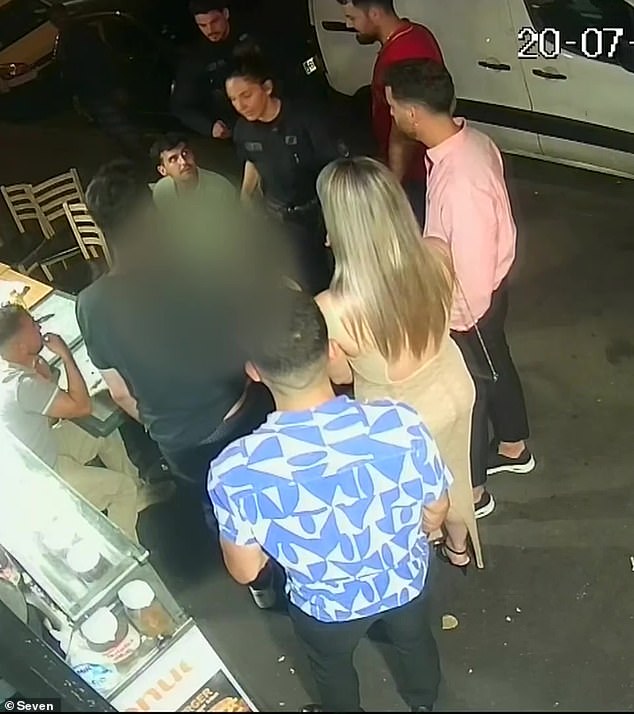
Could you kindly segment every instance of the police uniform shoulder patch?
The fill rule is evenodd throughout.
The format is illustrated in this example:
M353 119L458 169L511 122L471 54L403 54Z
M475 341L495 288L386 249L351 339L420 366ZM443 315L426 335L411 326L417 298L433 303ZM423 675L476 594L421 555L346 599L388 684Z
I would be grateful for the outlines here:
M298 144L298 137L294 135L289 135L285 136L285 144L288 146L297 146Z
M245 142L244 146L247 151L256 152L262 152L263 150L263 146L261 142Z

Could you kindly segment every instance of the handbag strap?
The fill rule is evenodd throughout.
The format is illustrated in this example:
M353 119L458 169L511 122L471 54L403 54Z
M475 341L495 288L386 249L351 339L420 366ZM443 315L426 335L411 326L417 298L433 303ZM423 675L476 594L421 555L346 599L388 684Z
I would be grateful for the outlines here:
M472 322L479 342L491 373L494 382L497 382L499 378L499 374L495 368L495 367L478 325L478 321L475 317L466 296L465 292L459 279L456 274L455 279L457 284L469 316Z

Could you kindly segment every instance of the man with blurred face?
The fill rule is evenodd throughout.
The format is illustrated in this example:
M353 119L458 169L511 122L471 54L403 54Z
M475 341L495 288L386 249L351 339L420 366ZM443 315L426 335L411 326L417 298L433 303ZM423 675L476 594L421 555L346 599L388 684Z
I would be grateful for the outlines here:
M177 71L172 94L172 113L187 127L198 134L211 138L226 140L232 136L232 129L236 119L235 112L227 100L224 88L229 68L233 61L244 52L259 52L259 45L250 32L244 30L232 15L228 6L229 0L190 0L189 5L190 13L201 33L198 41L182 60Z
M435 38L428 28L401 18L396 14L393 0L337 0L343 6L347 27L356 29L358 41L362 44L371 44L378 41L381 45L372 77L372 127L380 158L385 161L403 184L420 224L424 226L426 179L424 147L407 136L392 119L386 96L384 74L393 63L411 59L428 59L444 64L441 51Z

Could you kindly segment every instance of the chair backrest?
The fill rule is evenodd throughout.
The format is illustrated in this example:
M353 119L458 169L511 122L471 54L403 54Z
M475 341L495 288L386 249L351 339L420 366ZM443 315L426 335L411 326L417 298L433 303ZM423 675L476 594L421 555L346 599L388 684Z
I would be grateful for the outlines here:
M112 267L112 261L110 252L105 237L93 219L84 203L63 203L63 210L67 218L82 254L86 260L90 260L95 257L94 247L100 247L108 267Z
M26 233L25 221L37 221L42 232L46 238L50 238L53 233L53 229L37 202L30 184L16 184L7 186L1 186L0 191L2 194L18 230L22 234Z
M43 214L50 223L65 215L64 204L85 203L85 195L76 169L71 169L67 172L59 175L33 186L33 195Z

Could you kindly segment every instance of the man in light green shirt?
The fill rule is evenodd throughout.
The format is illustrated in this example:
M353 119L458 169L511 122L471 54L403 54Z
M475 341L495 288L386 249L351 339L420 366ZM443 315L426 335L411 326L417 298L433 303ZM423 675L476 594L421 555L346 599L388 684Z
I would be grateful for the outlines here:
M236 189L231 182L219 174L199 167L196 163L196 158L184 137L179 134L171 133L163 136L156 141L150 153L158 171L162 178L157 181L152 188L155 202L160 211L172 212L187 207L188 211L200 209L208 212L211 217L215 218L214 209L226 209L226 202L236 200Z

